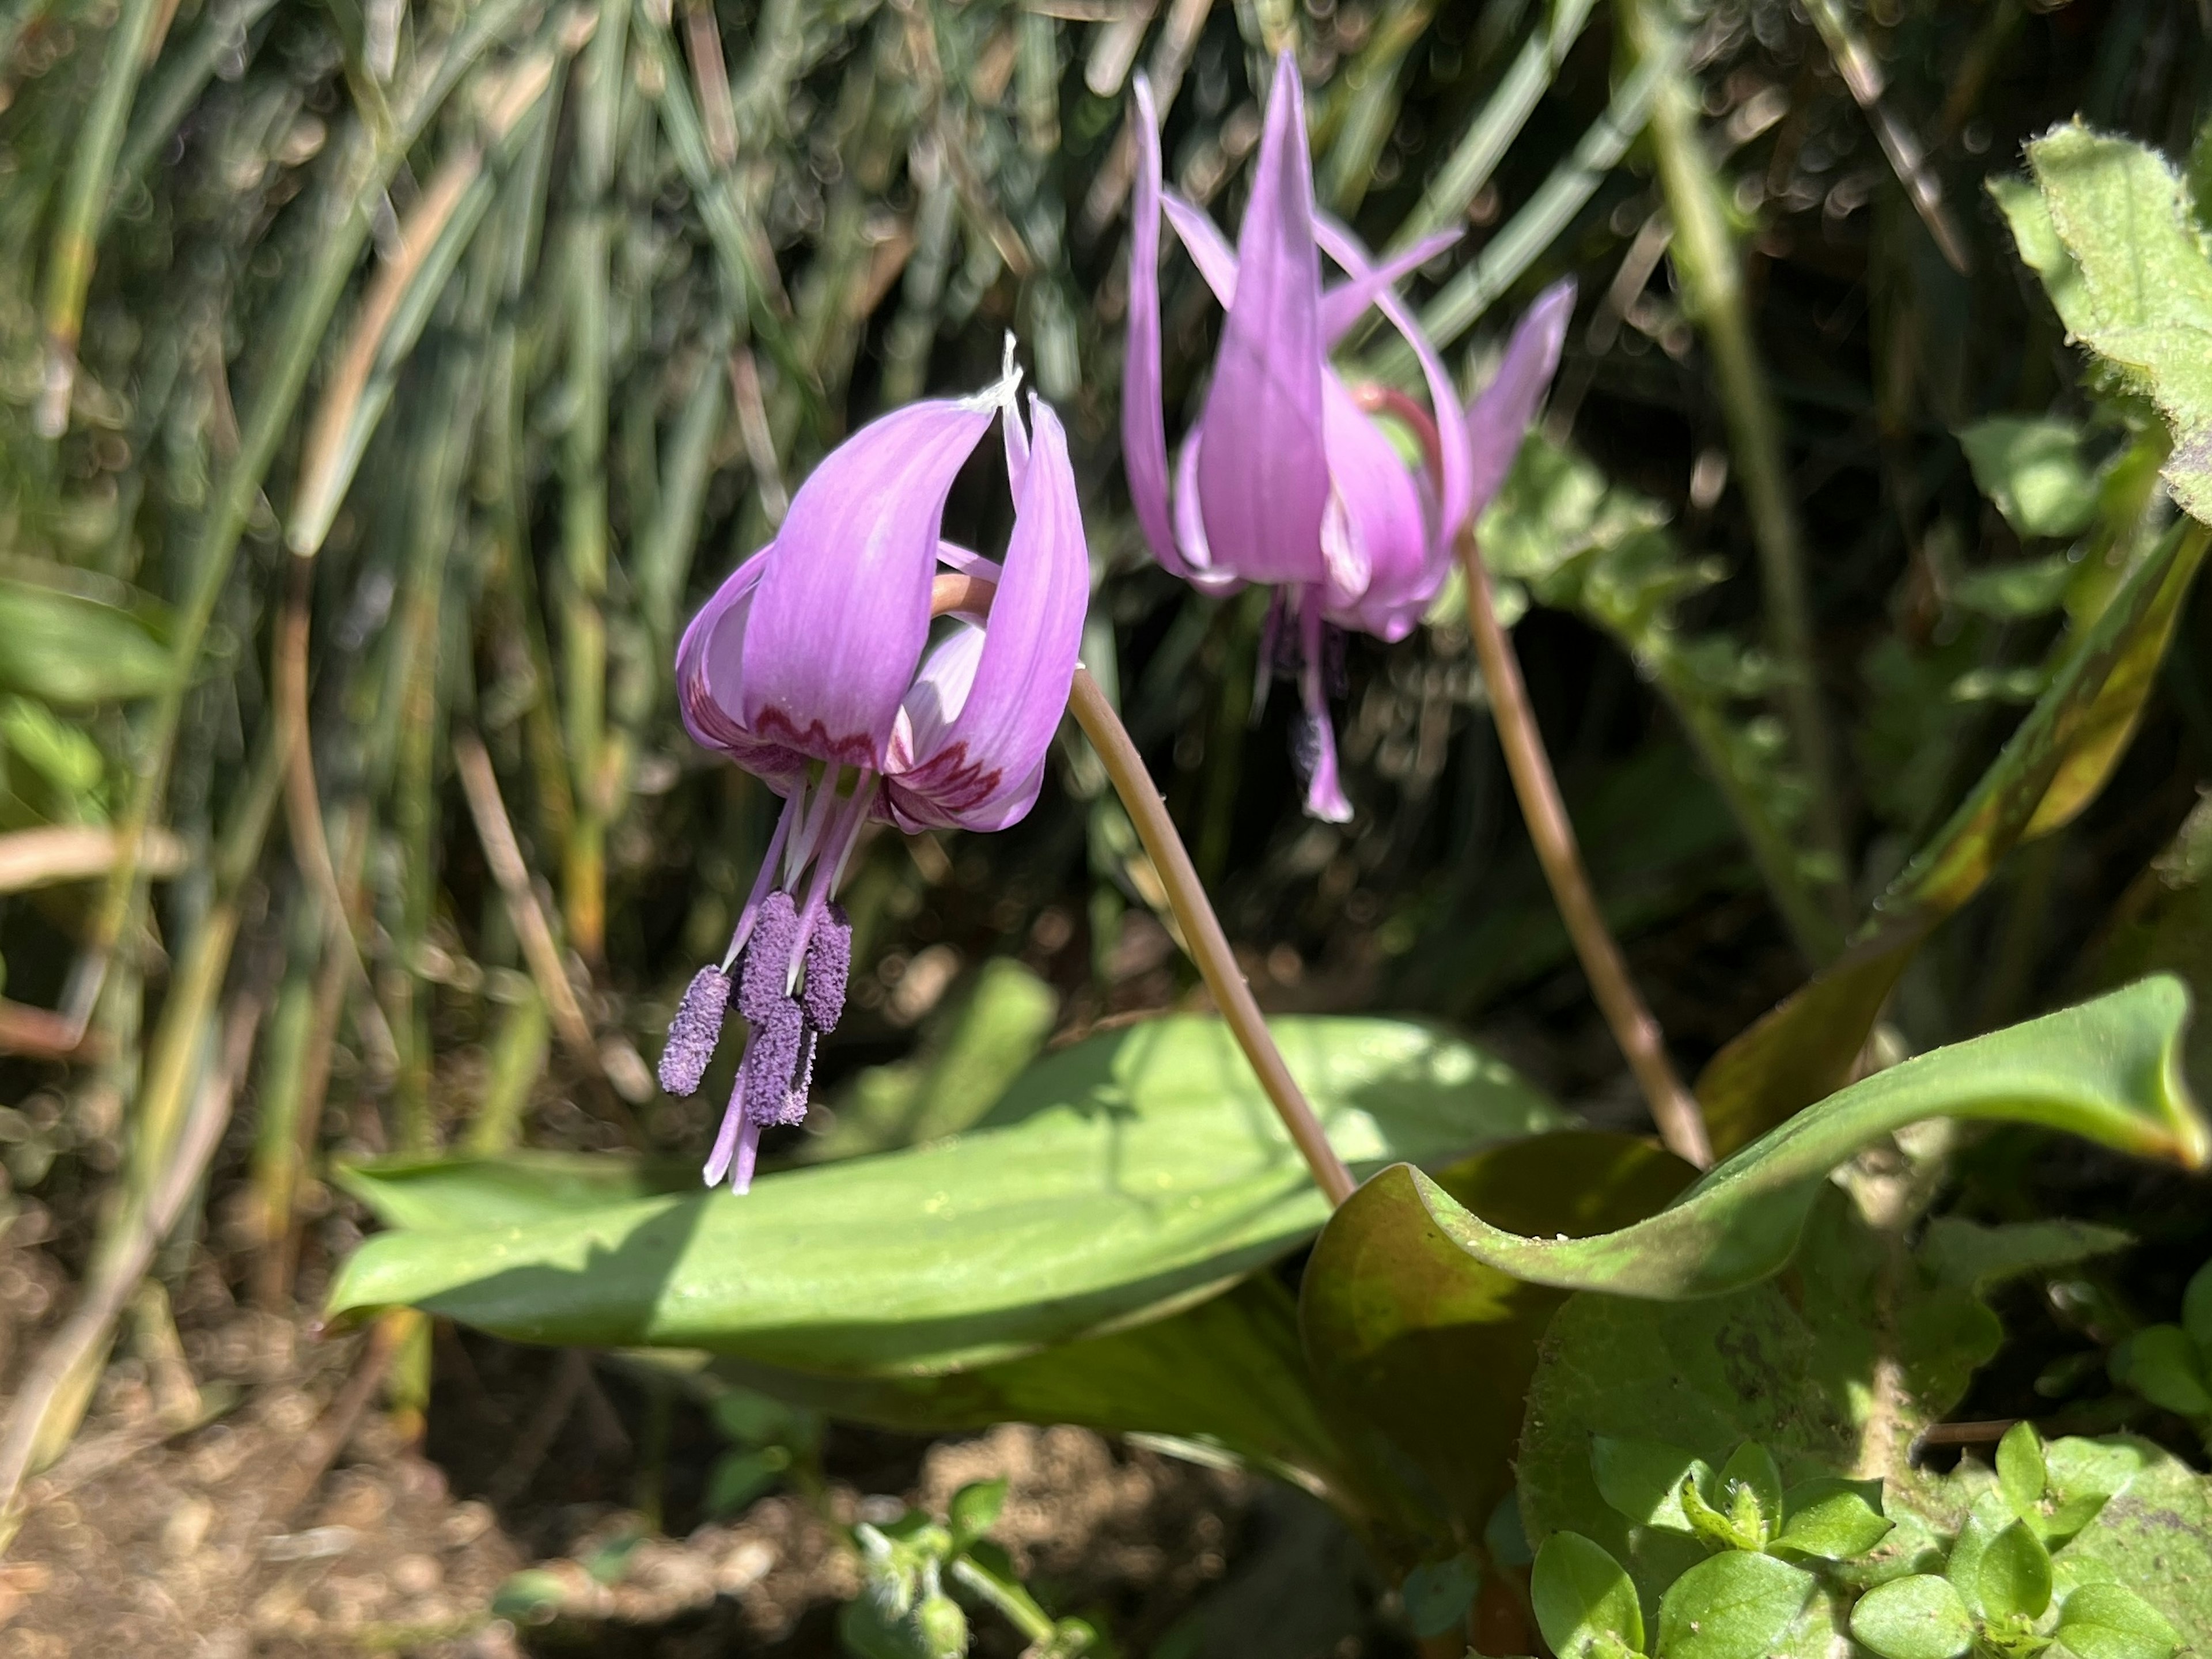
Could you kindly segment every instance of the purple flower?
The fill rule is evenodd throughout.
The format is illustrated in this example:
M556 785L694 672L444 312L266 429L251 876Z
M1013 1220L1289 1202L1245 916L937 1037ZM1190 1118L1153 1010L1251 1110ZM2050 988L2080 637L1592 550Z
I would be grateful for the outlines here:
M1221 592L1253 581L1279 587L1267 639L1300 678L1310 763L1307 811L1334 822L1352 816L1340 786L1323 676L1326 627L1355 629L1394 641L1409 632L1449 573L1453 539L1469 515L1471 452L1450 377L1391 284L1453 243L1456 232L1430 239L1379 264L1346 229L1316 210L1301 87L1293 58L1279 58L1248 206L1234 251L1199 208L1164 189L1157 118L1148 84L1137 81L1141 157L1133 203L1129 317L1122 417L1125 463L1138 520L1159 562L1202 590ZM1206 403L1177 459L1171 492L1162 398L1158 222L1164 213L1227 315ZM1413 345L1425 372L1432 412L1436 478L1411 464L1329 363L1328 350L1373 306ZM1319 259L1324 252L1346 276L1325 289Z
M1466 428L1470 447L1470 520L1480 515L1502 486L1558 367L1577 291L1571 278L1558 282L1543 292L1517 322L1497 369L1485 388L1468 406Z
M833 1029L844 1006L852 930L832 898L860 828L872 815L909 830L934 826L996 830L1018 821L1033 805L1075 665L1089 591L1089 560L1063 429L1048 406L1031 398L1035 445L1020 421L1012 368L999 386L971 399L918 402L870 423L827 457L798 492L775 541L740 566L689 625L678 651L677 675L683 719L693 737L766 780L787 802L721 966L700 971L672 1024L659 1075L672 1094L696 1091L732 995L749 1024L746 1051L704 1178L748 1189L763 1127L804 1118L817 1036ZM1001 419L1016 520L1003 565L941 540L942 512L957 473L994 422ZM951 629L932 647L933 619L949 607Z

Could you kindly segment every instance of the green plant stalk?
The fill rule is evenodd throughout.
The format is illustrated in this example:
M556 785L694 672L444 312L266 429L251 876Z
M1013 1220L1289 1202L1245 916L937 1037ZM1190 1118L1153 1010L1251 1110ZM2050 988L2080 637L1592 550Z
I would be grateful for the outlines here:
M612 810L606 716L608 552L608 493L605 453L609 416L611 213L616 137L623 93L630 0L601 0L597 31L582 59L574 168L580 205L570 229L569 387L574 407L562 453L562 591L560 597L563 723L576 809L563 849L563 912L568 941L590 962L603 957L605 920L605 837Z
M1371 184L1375 166L1402 106L1404 64L1407 52L1425 32L1436 9L1437 0L1394 0L1363 49L1352 72L1340 81L1329 105L1316 122L1316 142L1326 145L1326 158L1316 182L1316 196L1342 216L1355 213Z
M387 143L380 145L360 122L351 127L330 168L330 184L321 197L321 233L305 253L305 268L276 327L274 345L241 432L239 449L218 483L184 567L191 572L185 601L177 612L172 644L173 679L156 699L138 736L139 761L117 830L123 848L99 902L62 1012L79 1030L89 1018L114 948L145 891L137 854L164 799L175 740L209 625L228 581L239 545L276 452L291 431L297 404L392 177L412 145L465 74L522 10L526 0L485 0L448 46Z
M318 966L327 942L319 900L310 893L294 904L290 963L270 1016L259 1070L254 1140L249 1176L252 1192L255 1243L264 1260L282 1249L295 1206L304 1162L301 1153L300 1116L307 1092L306 1070L315 1011Z
M93 102L76 142L46 265L41 307L47 352L33 425L41 437L58 440L67 428L76 367L76 349L96 255L95 237L107 203L127 120L163 9L159 0L125 0L108 42L108 53Z
M951 1562L949 1576L999 1610L1032 1646L1049 1642L1056 1633L1056 1626L1023 1585L1003 1581L963 1553Z
M1849 922L1848 864L1833 745L1820 689L1802 538L1790 497L1780 416L1759 358L1743 289L1741 261L1727 222L1722 185L1698 132L1698 100L1694 87L1675 65L1676 45L1655 0L1632 0L1622 17L1638 62L1662 64L1649 124L1662 189L1675 230L1670 249L1691 316L1705 337L1759 555L1764 603L1771 647L1784 672L1784 709L1809 791L1808 825L1814 842L1832 866L1822 894L1839 923Z
M507 1011L492 1043L486 1087L464 1140L471 1153L486 1154L509 1150L520 1142L521 1121L532 1091L544 1068L550 1054L550 1024L544 1000L533 989Z

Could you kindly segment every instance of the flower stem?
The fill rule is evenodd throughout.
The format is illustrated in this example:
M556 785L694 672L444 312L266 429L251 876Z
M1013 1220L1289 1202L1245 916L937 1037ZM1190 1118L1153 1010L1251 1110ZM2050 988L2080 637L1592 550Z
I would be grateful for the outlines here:
M1701 1170L1712 1164L1711 1143L1698 1106L1678 1078L1666 1054L1661 1029L1638 991L1597 903L1534 719L1513 647L1493 609L1486 571L1472 532L1462 532L1458 543L1466 582L1469 625L1502 748L1534 848L1596 1000L1644 1096L1661 1137L1670 1151Z
M1235 958L1192 861L1133 744L1088 670L1078 665L1071 684L1068 706L1097 753L1159 875L1193 958L1216 1004L1322 1190L1333 1206L1341 1204L1355 1188L1354 1177L1335 1152L1277 1048Z

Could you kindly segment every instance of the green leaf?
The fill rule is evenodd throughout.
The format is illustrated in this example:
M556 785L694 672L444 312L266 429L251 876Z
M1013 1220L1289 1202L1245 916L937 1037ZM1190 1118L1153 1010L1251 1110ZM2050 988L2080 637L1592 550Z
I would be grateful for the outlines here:
M1603 1547L1572 1532L1561 1532L1547 1540L1536 1554L1530 1581L1531 1601L1538 1627L1558 1659L1608 1659L1616 1652L1642 1653L1644 1625L1636 1591L1626 1573Z
M1701 1492L1711 1488L1714 1474L1710 1465L1682 1448L1658 1442L1598 1436L1592 1442L1592 1468L1597 1490L1608 1505L1638 1525L1688 1534L1692 1528L1682 1505L1685 1482Z
M1784 1504L1783 1481L1772 1453L1757 1442L1747 1442L1735 1449L1718 1474L1719 1498L1735 1528L1756 1547L1761 1547L1781 1526Z
M163 630L149 605L131 611L75 593L9 577L0 577L0 687L56 703L84 705L146 696L167 686L175 672Z
M2194 1273L2185 1290L2180 1322L2209 1366L2212 1366L2212 1262L2209 1262Z
M2078 1659L2170 1659L2180 1649L2180 1639L2172 1625L2135 1592L2116 1583L2087 1584L2073 1591L2063 1602L2057 1635Z
M2212 1414L2212 1380L2207 1377L2200 1350L2180 1327L2163 1324L2148 1327L2131 1334L2113 1352L2110 1366L2115 1381L2133 1389L2153 1404L2186 1417L2203 1418Z
M1696 1086L1717 1151L1732 1151L1841 1085L1897 981L1930 931L1980 890L2005 854L2022 839L2047 833L2070 820L2100 789L2133 730L2206 543L2203 532L2178 526L2134 567L2118 592L2085 628L2060 644L2052 682L1969 795L1876 902L1871 920L1839 959L1724 1048L1708 1066Z
M968 1484L956 1492L949 1504L948 1519L956 1550L963 1550L988 1532L996 1523L1007 1496L1008 1481L1004 1478Z
M1716 1167L1668 1208L1643 1222L1586 1239L1532 1237L1506 1232L1465 1209L1431 1178L1408 1167L1388 1170L1373 1182L1401 1202L1419 1203L1440 1232L1476 1260L1532 1282L1668 1300L1711 1296L1753 1283L1784 1265L1827 1175L1864 1146L1911 1123L1935 1116L2033 1122L2067 1130L2124 1152L2200 1166L2207 1158L2208 1133L2180 1075L2177 1057L2189 999L2179 982L2163 977L1982 1037L1913 1058L1844 1089Z
M2079 533L2091 523L2098 506L2098 466L2088 453L2085 434L2077 423L2056 416L2029 418L1998 416L1979 422L1958 433L1978 486L2022 538L2067 538Z
M1460 1553L1440 1562L1423 1563L1407 1576L1400 1592L1408 1623L1417 1638L1433 1638L1464 1627L1468 1612L1480 1588L1481 1571L1468 1556Z
M1785 1497L1786 1521L1775 1544L1814 1558L1844 1561L1875 1550L1896 1526L1884 1513L1882 1481L1826 1477L1793 1486Z
M1984 1617L1996 1620L2017 1615L2031 1620L2039 1619L2049 1606L2052 1590L2051 1559L2042 1543L2026 1524L2015 1520L1997 1532L1981 1551L1969 1581L1960 1586L1970 1604L1978 1607ZM1955 1583L1959 1576L1954 1564L1952 1576Z
M1304 1269L1299 1296L1304 1351L1316 1386L1340 1420L1362 1425L1401 1455L1407 1477L1431 1491L1431 1505L1456 1516L1465 1531L1479 1530L1510 1485L1510 1462L1540 1335L1562 1297L1559 1291L1527 1283L1470 1258L1439 1232L1391 1175L1366 1183L1331 1218ZM1438 1185L1474 1212L1521 1231L1548 1237L1603 1231L1652 1214L1695 1175L1689 1166L1636 1137L1573 1130L1499 1146L1437 1173Z
M2193 226L2183 182L2159 154L2131 141L2093 131L2076 121L2058 126L2027 146L2028 161L2055 229L2079 272L2079 302L2063 315L2070 331L2154 400L2173 429L2174 453L2164 473L2179 504L2198 519L2212 518L2212 265Z
M976 1130L927 1147L766 1176L745 1197L708 1192L581 1208L548 1220L472 1229L411 1229L373 1238L347 1263L329 1297L332 1314L414 1304L516 1340L695 1347L817 1373L927 1374L1005 1358L1189 1300L1298 1246L1328 1213L1225 1028L1208 1018L1171 1018L1114 1032L1056 1053L1030 1070ZM1440 1161L1471 1145L1555 1125L1560 1114L1506 1068L1461 1041L1419 1025L1376 1019L1283 1020L1276 1035L1341 1154L1358 1169L1407 1158Z
M2015 1515L2025 1520L2038 1515L2050 1479L2042 1443L2032 1424L2023 1421L2015 1424L2001 1438L1996 1456L1996 1467L2002 1492Z
M1811 1601L1817 1583L1811 1573L1768 1555L1731 1550L1691 1568L1668 1590L1661 1603L1656 1659L1768 1659Z
M1958 1659L1972 1647L1975 1633L1972 1618L1955 1589L1944 1577L1917 1574L1878 1586L1859 1599L1851 1614L1850 1629L1853 1638L1882 1659Z
M441 1157L400 1156L334 1164L332 1179L389 1227L420 1231L471 1231L550 1222L601 1206L695 1188L697 1171L688 1165L649 1164L627 1155L520 1149L493 1155Z
M1899 1525L1876 1547L1874 1571L1921 1571L1927 1533L1899 1503L1925 1480L1908 1463L1914 1437L1957 1407L1976 1370L1996 1352L2003 1333L1978 1293L1991 1284L1990 1261L2015 1272L2063 1265L2111 1245L2110 1234L2079 1237L2035 1230L2048 1255L1951 1238L1940 1254L1929 1244L1901 1259L1832 1187L1816 1203L1800 1253L1785 1275L1725 1296L1671 1304L1587 1293L1571 1297L1554 1317L1529 1394L1517 1473L1523 1518L1534 1538L1570 1529L1591 1537L1628 1568L1649 1602L1704 1553L1693 1540L1626 1518L1599 1486L1593 1449L1601 1440L1662 1442L1714 1462L1748 1438L1765 1445L1793 1484L1829 1481L1841 1469L1884 1479L1883 1512Z
M2068 1543L2059 1559L2075 1583L2121 1583L2142 1597L2178 1630L2187 1632L2202 1645L2203 1632L2212 1632L2212 1481L2158 1446L2134 1438L2118 1437L2092 1442L2054 1441L2049 1449L2055 1479L2063 1480L2069 1446L2101 1450L2106 1461L2106 1483L2117 1488L2093 1521ZM2134 1467L2123 1480L2110 1478L2123 1462Z
M703 1503L708 1512L718 1517L735 1515L773 1488L790 1465L790 1455L779 1447L755 1450L726 1452L718 1458L708 1476Z
M2062 606L2079 572L2069 556L2062 555L1977 570L1960 577L1949 589L1948 599L1962 609L2002 620L2017 620L2051 615ZM2039 668L2023 671L2036 677L2037 684L2028 701L2041 691L2048 678Z

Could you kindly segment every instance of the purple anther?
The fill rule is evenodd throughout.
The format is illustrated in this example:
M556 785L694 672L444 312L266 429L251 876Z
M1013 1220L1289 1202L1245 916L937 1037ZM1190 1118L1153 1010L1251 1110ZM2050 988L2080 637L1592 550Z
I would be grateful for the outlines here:
M825 1033L835 1030L845 1005L852 954L852 926L842 907L832 902L817 920L805 955L805 978L801 995L806 1017L812 1030Z
M703 966L690 981L672 1020L657 1070L662 1088L670 1095L683 1098L696 1092L717 1045L732 989L732 980L717 966Z
M795 1125L804 1121L809 1103L817 1047L817 1034L811 1025L805 1030L799 1068L791 1087L785 1097L777 1121L786 1125Z
M797 938L798 917L791 894L780 890L769 893L761 902L740 968L738 999L740 1012L757 1027L770 1018L772 1009L788 1001L788 981L792 950Z
M787 997L753 1024L742 1066L746 1115L752 1121L763 1126L779 1121L803 1054L805 1019L797 1001Z

